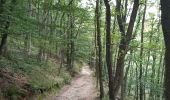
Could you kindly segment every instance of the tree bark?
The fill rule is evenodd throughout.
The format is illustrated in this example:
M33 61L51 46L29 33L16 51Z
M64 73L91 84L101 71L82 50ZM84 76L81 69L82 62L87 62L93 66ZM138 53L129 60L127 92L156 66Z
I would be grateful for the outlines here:
M128 64L128 65L125 72L124 78L122 83L121 92L121 100L126 100L126 97L125 99L127 92L126 94L127 84L128 76L129 70L131 66L131 62L133 54L132 55L133 51L132 49L130 52L130 54Z
M2 38L0 46L0 56L6 55L5 54L7 50L7 45L8 31L10 24L9 20L10 20L8 15L8 19L4 20L1 20L0 23L1 25L2 23L5 24L1 26L4 27L3 34L2 33ZM1 11L0 9L0 14L3 14L4 12L4 4L7 2L5 0L1 0L0 2L1 4L0 5ZM11 0L11 3L9 11L10 9L10 13L12 13L14 9L14 8L16 5L16 0Z
M99 12L100 1L98 0L96 0L96 29L97 33L96 31L97 35L97 43L98 47L97 45L98 49L98 65L99 71L98 69L99 73L98 71L99 75L99 79L100 91L100 98L102 99L104 95L103 84L103 79L102 68L103 70L102 65L102 50L101 39L100 24L100 10Z
M115 100L115 97L113 89L113 76L112 67L111 52L111 33L110 35L111 31L110 33L111 29L110 31L111 23L111 14L110 5L108 0L104 0L104 2L106 9L106 62L108 71L109 81L109 96L110 100Z
M140 57L141 61L140 62L140 66L139 79L139 86L140 84L139 88L141 88L139 90L140 94L139 92L140 100L143 100L143 83L142 79L144 79L142 77L143 73L142 66L143 68L142 64L143 66L143 46L144 36L143 37L144 33L145 26L144 28L145 23L145 19L147 4L147 0L145 0L145 4L144 9L142 22L141 35L141 43L140 50L141 48L140 53Z
M170 100L170 27L169 29L170 25L170 0L160 0L161 4L162 17L161 15L162 20L161 18L163 32L164 36L165 46L165 81L164 79L165 84L163 85L165 85L165 89L164 93L165 97L165 100Z
M74 29L73 31L74 25L74 13L72 12L71 11L73 8L74 0L70 0L68 5L70 10L70 12L68 15L68 28L69 26L67 33L67 67L68 69L71 74L75 74L73 73L72 72L72 71L74 63L74 34L73 36L74 32Z
M134 0L134 3L132 13L130 17L130 20L126 34L125 32L125 26L126 25L122 24L127 22L123 22L123 20L120 14L121 8L120 10L121 6L121 0L117 0L117 7L116 5L117 12L119 12L118 16L117 14L117 18L119 26L119 27L121 34L121 38L119 48L117 62L116 67L116 71L114 79L114 95L116 96L118 92L123 81L124 65L124 60L127 52L128 46L131 40L132 36L133 29L137 14L137 13L139 6L139 0Z

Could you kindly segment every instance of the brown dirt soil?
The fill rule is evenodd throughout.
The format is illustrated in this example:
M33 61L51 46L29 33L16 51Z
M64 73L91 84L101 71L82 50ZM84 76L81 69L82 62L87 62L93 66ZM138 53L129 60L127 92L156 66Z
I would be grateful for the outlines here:
M22 92L22 96L21 94L18 98L17 96L17 100L23 100L23 98L24 98L29 95L30 95L30 92L28 91L30 87L30 86L27 81L27 78L21 75L14 75L8 72L4 71L1 70L0 73L0 94L1 92L0 96L1 94L0 100L11 100L11 97L8 97L7 94L3 94L5 93L9 93L7 91L12 88L20 89Z
M93 81L92 72L89 68L89 66L84 66L82 69L81 73L73 79L73 80L70 85L65 86L61 91L58 96L57 96L52 100L99 100L98 97L98 93L95 87L95 82Z

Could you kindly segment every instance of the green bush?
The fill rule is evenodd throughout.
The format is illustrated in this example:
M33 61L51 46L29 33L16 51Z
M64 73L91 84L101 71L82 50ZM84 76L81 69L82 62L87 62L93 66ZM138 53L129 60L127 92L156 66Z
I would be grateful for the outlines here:
M13 96L18 95L19 91L19 88L17 86L13 85L12 84L9 88L8 86L7 92L7 96Z
M58 90L66 84L70 84L71 80L71 76L69 72L65 70L67 69L63 66L61 70L60 75L58 75L59 69L60 64L55 62L55 60L53 59L51 59L44 61L39 62L37 59L38 58L34 55L29 56L21 52L10 51L10 52L7 57L0 59L0 70L5 70L5 71L10 73L14 76L19 74L20 75L24 76L27 80L31 87L30 87L32 91L33 91L36 93L40 93L42 89L43 90L48 90L54 88ZM12 85L7 90L7 95L10 96L23 95L24 91L21 91L18 86ZM73 70L74 74L79 72L80 70L81 63L77 63L77 61L74 65Z

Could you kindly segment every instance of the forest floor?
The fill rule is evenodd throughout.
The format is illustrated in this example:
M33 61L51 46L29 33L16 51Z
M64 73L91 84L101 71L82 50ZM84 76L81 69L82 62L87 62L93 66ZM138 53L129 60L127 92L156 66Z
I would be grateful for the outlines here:
M89 66L84 66L82 69L82 70L79 75L76 76L71 83L71 84L64 87L61 90L58 95L58 96L55 97L54 100L99 100L98 98L98 94L97 89L96 89L94 80L92 75L92 71L90 70Z

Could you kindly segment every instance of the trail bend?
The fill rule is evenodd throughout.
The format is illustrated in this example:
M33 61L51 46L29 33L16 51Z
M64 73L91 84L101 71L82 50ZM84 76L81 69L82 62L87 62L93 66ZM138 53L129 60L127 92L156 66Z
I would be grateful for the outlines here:
M95 83L92 76L92 72L89 67L90 66L84 66L82 69L82 70L79 75L74 78L70 85L65 86L61 91L58 96L55 97L54 100L99 100L98 97L97 93L98 95L98 93L95 87Z

